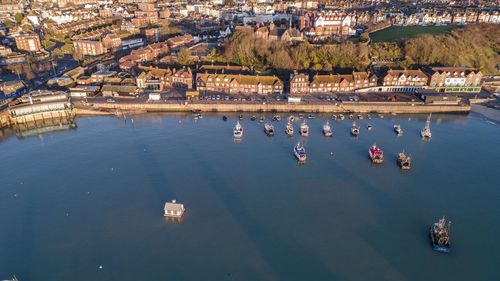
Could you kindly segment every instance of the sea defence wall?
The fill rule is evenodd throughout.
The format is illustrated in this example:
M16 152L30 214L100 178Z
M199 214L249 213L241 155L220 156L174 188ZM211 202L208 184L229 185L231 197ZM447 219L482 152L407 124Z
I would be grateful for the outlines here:
M333 104L311 104L274 103L266 104L244 103L175 103L100 103L92 105L96 109L105 110L109 110L158 112L162 111L169 112L194 112L198 111L205 112L307 112L322 113L349 112L368 113L372 112L385 113L411 113L450 112L469 112L471 109L470 105L435 105L427 104L387 103L369 103L357 102L355 103L345 103L337 105Z

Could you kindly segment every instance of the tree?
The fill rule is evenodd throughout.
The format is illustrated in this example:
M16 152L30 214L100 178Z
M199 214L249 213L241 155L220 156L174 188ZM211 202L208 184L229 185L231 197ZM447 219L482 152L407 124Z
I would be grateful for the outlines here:
M191 63L191 53L187 48L183 48L178 52L177 57L179 63L184 66L192 64Z
M16 13L15 16L14 16L17 23L18 24L20 25L22 22L24 18L24 15L21 13Z

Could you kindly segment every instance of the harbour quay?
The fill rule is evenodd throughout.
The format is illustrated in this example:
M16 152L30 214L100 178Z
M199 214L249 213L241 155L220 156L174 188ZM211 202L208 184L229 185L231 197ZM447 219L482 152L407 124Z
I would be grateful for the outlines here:
M91 108L107 111L114 111L118 110L123 111L150 112L227 112L300 112L333 113L351 112L368 113L374 112L383 113L434 113L459 112L466 113L471 110L470 105L464 104L437 104L415 103L381 102L358 102L337 104L315 103L292 103L284 102L262 103L239 102L235 103L201 103L195 102L173 103L156 103L134 102L129 101L127 102L117 102L109 103L105 102L93 103Z

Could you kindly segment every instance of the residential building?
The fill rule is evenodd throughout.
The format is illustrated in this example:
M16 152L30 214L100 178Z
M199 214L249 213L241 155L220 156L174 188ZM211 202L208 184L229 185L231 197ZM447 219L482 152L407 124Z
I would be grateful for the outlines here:
M377 84L377 77L373 74L369 72L352 72L352 74L328 74L324 75L316 74L310 79L309 75L305 74L299 74L297 73L293 75L290 81L290 94L295 95L315 93L347 92L354 91L363 88L375 87Z
M135 66L140 62L151 61L160 56L168 53L170 49L164 42L160 42L162 43L157 43L151 44L141 48L134 50L128 55L123 57L119 59L120 68L124 70L128 70Z
M383 82L384 90L394 92L412 92L418 89L422 88L428 84L429 77L424 73L420 70L394 70L390 69L384 77Z
M17 13L23 13L26 5L25 1L21 0L22 1L12 0L0 0L0 15L10 14L13 15Z
M147 28L141 29L141 34L146 38L147 42L158 42L160 39L160 28L158 27L149 27L151 28Z
M206 73L204 74L197 74L196 79L196 86L199 91L203 91L220 92L230 94L283 94L283 82L278 77L274 76L241 75L215 74L210 74Z
M436 67L432 69L432 73L430 77L429 86L439 92L480 92L481 88L481 81L483 76L481 71L473 68L465 67Z
M72 6L77 6L89 4L97 4L98 2L98 0L57 0L58 7L63 8L63 7Z
M86 56L97 56L106 53L107 51L101 41L81 40L75 40L74 42L73 40L74 51L75 53Z
M143 71L136 79L138 88L146 90L155 91L163 91L168 88L177 87L175 88L192 89L193 87L193 76L192 72L190 68L177 70L174 67L173 69L169 68L147 67L140 67Z
M118 35L114 34L107 34L102 40L103 46L108 50L114 49L119 47L122 45L122 41L120 37Z
M179 47L184 46L195 41L193 36L189 34L185 34L185 35L173 37L167 40L166 42L168 46L170 49L174 49Z
M301 24L305 35L314 39L324 39L333 35L345 37L354 35L356 31L352 28L355 22L353 16L342 12L332 11L322 12L306 13L301 21Z
M41 50L41 46L40 39L38 35L34 33L31 33L27 34L20 34L16 36L15 35L15 40L17 49L25 51L34 52L40 51Z

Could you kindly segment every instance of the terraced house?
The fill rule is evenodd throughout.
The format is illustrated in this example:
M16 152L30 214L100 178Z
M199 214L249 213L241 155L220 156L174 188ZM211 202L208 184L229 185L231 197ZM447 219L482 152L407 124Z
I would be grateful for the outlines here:
M394 92L412 92L427 85L428 81L428 77L423 71L419 70L394 70L390 69L392 70L388 70L387 74L384 76L383 81L384 90Z
M239 75L215 74L206 74L198 74L196 80L196 86L199 91L207 91L220 92L230 94L283 94L283 82L278 77L274 76Z
M165 89L174 87L179 88L188 89L192 89L193 79L192 72L190 68L177 70L173 68L141 67L144 71L137 77L136 81L139 88L151 91L164 91Z
M290 81L290 94L295 95L317 93L344 92L348 92L363 88L373 87L377 85L377 77L373 74L369 72L354 72L351 74L340 74L314 75L310 81L310 75L294 73Z
M472 92L476 93L481 91L481 85L482 73L478 70L473 68L465 67L437 67L432 69L432 74L430 78L429 86L435 90L439 92Z

